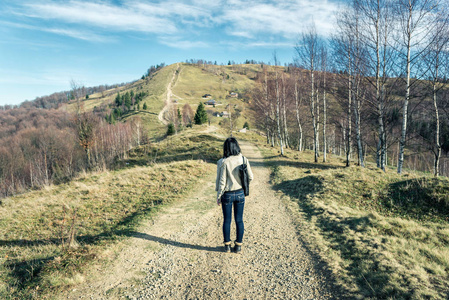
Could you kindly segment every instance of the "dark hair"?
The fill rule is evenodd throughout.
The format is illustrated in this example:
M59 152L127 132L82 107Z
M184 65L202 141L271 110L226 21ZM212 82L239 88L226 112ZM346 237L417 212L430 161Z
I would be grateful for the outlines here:
M228 138L227 138L223 146L223 158L227 158L227 157L240 154L241 150L238 143L236 139L232 137Z

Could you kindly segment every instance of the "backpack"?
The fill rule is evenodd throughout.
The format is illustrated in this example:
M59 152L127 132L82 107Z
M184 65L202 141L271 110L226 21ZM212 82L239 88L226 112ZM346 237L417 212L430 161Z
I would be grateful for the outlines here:
M244 195L247 196L249 195L249 178L247 168L247 164L246 164L243 156L242 155L243 163L243 164L239 166L239 170L242 188L244 192Z

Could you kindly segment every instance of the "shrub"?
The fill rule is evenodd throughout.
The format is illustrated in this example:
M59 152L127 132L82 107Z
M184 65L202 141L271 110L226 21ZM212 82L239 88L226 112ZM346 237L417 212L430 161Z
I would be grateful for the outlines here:
M167 136L174 135L175 133L175 127L173 123L169 123L168 125L167 132Z

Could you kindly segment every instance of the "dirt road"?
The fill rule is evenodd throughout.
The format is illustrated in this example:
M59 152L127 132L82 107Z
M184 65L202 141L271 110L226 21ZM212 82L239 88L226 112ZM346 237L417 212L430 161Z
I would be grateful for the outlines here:
M167 86L165 103L163 108L158 115L158 117L159 121L166 125L168 124L168 122L165 118L165 114L168 112L172 105L172 95L173 97L172 88L175 83L176 76L180 71L180 63L177 63L177 66L173 73L172 79L171 80Z
M186 199L167 208L155 219L147 222L129 240L112 267L94 283L87 283L69 294L69 298L102 299L295 299L335 299L329 288L329 280L321 270L320 265L312 256L302 242L287 210L269 184L269 169L265 167L258 149L249 143L242 143L242 152L250 161L255 178L251 186L251 194L246 200L244 216L245 232L242 254L222 253L222 234L221 230L222 218L221 208L215 204L214 176L207 179L203 186ZM232 226L232 236L235 236L235 222Z

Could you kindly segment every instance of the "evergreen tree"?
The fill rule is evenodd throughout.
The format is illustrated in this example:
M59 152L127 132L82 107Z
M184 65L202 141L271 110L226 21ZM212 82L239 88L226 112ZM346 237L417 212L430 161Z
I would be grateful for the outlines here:
M143 110L147 110L148 107L147 106L146 101L143 105Z
M122 99L119 92L118 92L116 97L115 100L116 106L121 106L122 104Z
M200 125L207 122L208 119L207 114L205 110L204 104L201 101L194 116L194 123L198 125Z
M124 103L128 111L129 109L130 111L131 104L132 106L131 96L129 92L126 92L125 96L124 94Z
M243 128L245 128L249 130L249 126L248 122L245 122L243 126Z
M174 135L175 133L175 127L173 123L169 123L168 125L167 132L167 136Z

